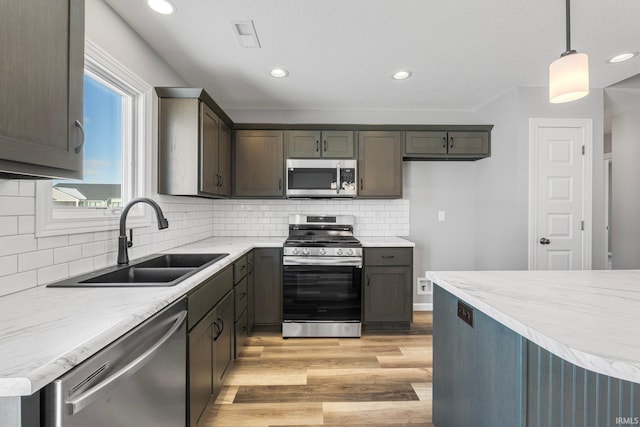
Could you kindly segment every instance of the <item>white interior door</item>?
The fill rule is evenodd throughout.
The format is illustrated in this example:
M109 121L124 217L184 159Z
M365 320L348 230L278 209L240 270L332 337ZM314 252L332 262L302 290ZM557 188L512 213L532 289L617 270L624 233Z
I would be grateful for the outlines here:
M591 235L590 231L591 207L591 124L590 120L560 119L531 119L530 126L530 199L529 268L539 270L566 270L587 269L591 268Z

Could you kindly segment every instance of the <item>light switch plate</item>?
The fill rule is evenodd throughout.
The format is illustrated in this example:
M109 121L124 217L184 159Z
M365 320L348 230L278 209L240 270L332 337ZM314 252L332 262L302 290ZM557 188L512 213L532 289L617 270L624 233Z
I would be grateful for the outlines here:
M445 211L438 211L438 221L443 222L445 221Z

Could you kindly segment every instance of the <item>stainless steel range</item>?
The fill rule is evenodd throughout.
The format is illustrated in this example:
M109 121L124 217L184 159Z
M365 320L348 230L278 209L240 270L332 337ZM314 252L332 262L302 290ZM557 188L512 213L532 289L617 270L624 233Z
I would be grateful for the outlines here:
M345 215L336 216L318 215L291 215L289 219L289 238L284 242L283 263L283 337L361 337L361 299L362 245L353 235L354 217Z

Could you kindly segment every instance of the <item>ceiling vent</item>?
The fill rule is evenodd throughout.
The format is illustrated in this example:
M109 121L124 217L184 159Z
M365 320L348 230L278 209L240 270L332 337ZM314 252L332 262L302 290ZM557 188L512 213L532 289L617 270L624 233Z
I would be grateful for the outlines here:
M234 33L241 47L246 48L261 48L260 43L258 39L254 24L252 20L231 20L230 22Z

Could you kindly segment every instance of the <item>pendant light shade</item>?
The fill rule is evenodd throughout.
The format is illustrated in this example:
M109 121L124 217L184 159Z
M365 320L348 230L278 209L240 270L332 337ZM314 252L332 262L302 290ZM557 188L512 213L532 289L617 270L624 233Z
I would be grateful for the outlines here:
M562 103L576 100L589 94L589 82L588 55L584 53L571 53L562 56L550 64L549 69L549 98L551 103Z
M560 57L550 64L549 69L549 98L551 103L562 103L577 100L589 94L589 79L588 56L584 53L578 53L570 48L570 0L566 0L566 50Z

